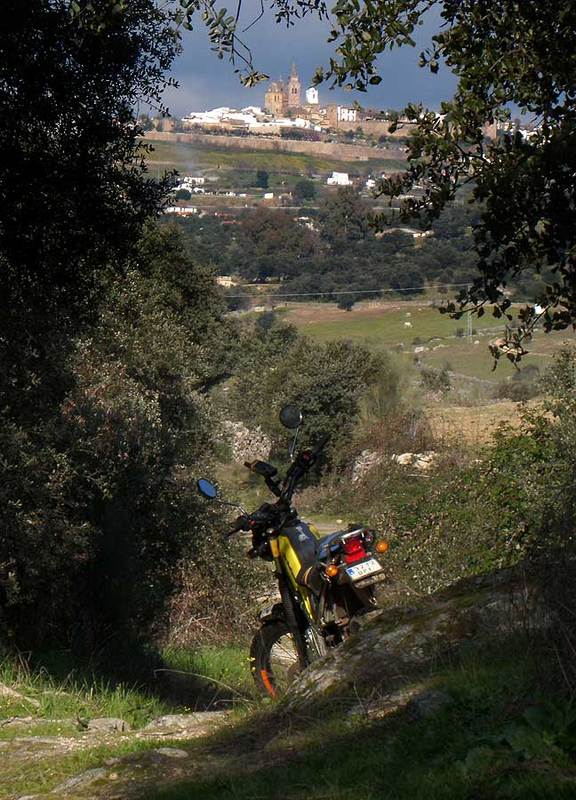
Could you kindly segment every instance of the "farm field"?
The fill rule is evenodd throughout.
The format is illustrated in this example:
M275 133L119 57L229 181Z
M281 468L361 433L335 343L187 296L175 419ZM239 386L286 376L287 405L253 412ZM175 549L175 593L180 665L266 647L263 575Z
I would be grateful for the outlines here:
M346 162L300 153L263 151L235 150L215 147L210 148L197 144L157 141L153 141L153 150L145 156L151 173L174 169L180 172L215 170L242 172L265 169L271 173L279 173L287 175L302 175L310 173L328 173L334 171L341 171L365 175L375 171L384 172L398 171L405 168L405 162L390 159Z
M514 374L515 367L503 357L493 372L494 362L488 350L489 341L503 332L503 321L487 315L472 322L474 332L471 342L456 333L466 328L466 319L454 320L440 314L436 308L418 301L381 302L358 303L351 311L343 311L332 304L316 303L289 304L284 311L285 319L295 325L303 333L321 341L344 339L364 342L374 349L394 349L403 354L412 361L417 356L421 365L439 369L445 368L469 377L491 381L495 384ZM529 353L523 361L523 366L534 364L542 370L548 365L553 354L565 343L576 343L576 337L571 330L549 334L537 332L532 342L528 345ZM416 353L415 348L426 348Z
M460 442L464 441L470 445L475 446L487 444L498 427L503 423L515 428L521 424L520 405L510 400L471 406L432 406L427 408L427 418L436 439L449 441L455 439ZM538 400L530 400L527 405L533 407L538 405Z

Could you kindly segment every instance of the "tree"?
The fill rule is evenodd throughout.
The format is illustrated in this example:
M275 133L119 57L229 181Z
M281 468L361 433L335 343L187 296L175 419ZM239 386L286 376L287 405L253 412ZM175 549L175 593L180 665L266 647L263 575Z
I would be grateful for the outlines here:
M272 276L285 277L298 269L300 261L313 253L315 246L315 238L314 233L304 228L287 212L260 208L242 218L241 223L236 229L238 252L234 253L231 259L235 270L252 279L262 280Z
M160 103L160 95L170 81L164 77L179 46L171 15L159 9L153 0L91 3L62 0L34 0L24 4L11 0L4 5L3 35L0 39L0 147L6 166L0 173L0 356L3 366L0 377L3 408L18 416L37 413L66 383L60 372L63 346L94 312L101 270L120 270L137 243L146 220L161 208L169 181L157 181L148 176L134 110L136 103Z
M454 72L459 80L454 98L441 104L441 116L418 105L411 105L401 114L416 126L408 141L408 173L381 182L382 194L394 198L406 193L416 183L426 186L423 199L403 202L403 218L421 215L436 217L464 183L473 186L469 200L483 210L474 231L478 273L469 291L464 291L445 309L455 314L471 308L481 315L488 304L493 304L495 316L509 315L510 301L505 290L508 283L524 272L551 273L543 292L533 300L545 307L543 319L545 329L561 329L576 322L576 67L572 48L576 32L576 7L571 0L561 0L547 5L535 0L485 0L392 0L358 5L357 0L338 0L332 11L332 28L329 38L336 50L325 69L319 68L315 80L364 91L382 81L377 62L379 54L398 46L414 46L413 36L424 15L435 9L440 18L439 29L420 56L420 65L435 74L442 63ZM234 60L241 45L234 35L245 22L237 17L224 18L210 30L211 34ZM311 11L311 4L302 0L289 4L276 0L272 4L278 19L290 21ZM536 122L536 129L527 136L510 124L510 107L518 106L523 120ZM245 59L246 82L261 80L249 57ZM494 141L486 140L486 125L500 125L502 132ZM520 315L528 330L536 314L531 306ZM327 11L324 1L312 5L321 15Z
M106 301L100 304L93 323L74 339L74 347L64 356L69 377L60 403L40 422L16 425L4 415L0 429L0 443L3 455L0 472L0 631L21 647L69 645L90 653L107 641L113 643L115 656L149 639L150 626L162 616L165 601L173 589L177 565L184 557L197 556L202 538L209 535L210 513L198 499L193 479L212 456L214 423L205 391L228 373L234 359L230 324L221 318L223 305L211 274L184 254L181 243L171 228L149 229L123 274L102 275Z
M276 437L285 437L285 432L278 421L278 410L290 401L301 407L304 415L303 440L312 443L317 443L327 435L330 439L331 460L337 461L359 417L361 401L369 387L383 381L389 385L391 397L395 393L399 378L387 354L373 354L366 346L345 341L334 341L322 344L298 335L294 329L277 320L267 331L256 331L256 336L248 334L250 344L255 339L267 346L268 358L256 357L239 372L229 398L238 414L253 426L255 420ZM259 350L253 350L251 344L242 349L259 356Z
M0 448L0 627L21 643L54 642L66 628L69 634L77 602L92 589L82 582L82 570L98 556L100 543L112 534L109 500L120 496L128 478L158 469L159 482L139 494L159 506L166 495L172 442L166 426L158 429L157 403L161 382L147 384L134 373L128 377L119 361L120 341L104 353L96 345L109 293L129 297L130 281L145 259L139 247L145 222L161 210L170 180L153 180L147 173L135 110L139 103L157 105L169 81L164 77L179 47L173 14L160 9L154 0L115 1L32 0L25 4L11 0L3 5L3 34L0 38L0 147L5 167L0 171ZM158 320L151 314L159 339L166 334ZM133 325L132 310L125 310L128 326ZM114 332L120 333L119 319L113 319Z
M358 240L365 239L368 233L368 205L352 187L345 187L337 190L335 194L327 199L320 208L319 217L322 228L322 236L332 243L341 242L351 242Z
M316 187L312 180L303 179L296 183L292 192L294 202L299 204L305 201L314 199L316 195Z
M262 169L258 169L256 173L256 186L260 188L267 189L269 184L269 175L267 171Z
M101 3L35 0L24 5L13 0L4 9L4 33L0 42L0 146L8 168L0 173L2 220L0 231L0 258L6 266L2 271L2 297L15 301L25 290L27 302L39 295L44 308L63 300L66 304L91 291L94 279L93 266L121 258L138 239L144 221L160 207L167 186L148 177L140 141L141 130L134 117L134 103L159 102L159 96L169 82L164 76L179 48L170 16L158 10L153 0Z

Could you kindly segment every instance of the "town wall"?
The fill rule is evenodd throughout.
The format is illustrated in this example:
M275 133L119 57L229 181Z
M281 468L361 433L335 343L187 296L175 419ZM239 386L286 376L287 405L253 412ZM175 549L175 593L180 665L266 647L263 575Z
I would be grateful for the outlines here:
M390 132L391 122L384 120L362 120L355 122L347 122L339 121L332 127L339 131L355 131L359 128L366 134L371 134L377 137L383 136L393 139L404 139L410 136L415 127L415 123L409 122L400 123L395 132Z
M404 158L404 153L397 150L377 150L369 146L348 144L292 140L276 138L264 138L260 136L241 136L215 135L195 133L175 133L156 131L150 131L145 134L146 141L163 141L175 143L197 144L214 148L218 147L227 149L268 151L301 153L330 158L342 161L366 161L372 159L387 160Z

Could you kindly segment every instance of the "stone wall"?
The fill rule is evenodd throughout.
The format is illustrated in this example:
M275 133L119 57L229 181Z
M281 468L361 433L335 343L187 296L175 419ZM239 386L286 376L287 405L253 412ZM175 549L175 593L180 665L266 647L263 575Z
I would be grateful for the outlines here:
M173 143L196 144L213 148L301 153L330 158L342 161L366 161L370 159L389 160L404 159L404 152L395 150L380 150L367 146L291 140L250 136L215 135L195 133L173 133L157 131L150 131L145 134L146 141L164 141ZM358 126L351 125L352 129Z
M416 125L410 122L399 124L396 131L390 133L390 122L383 120L366 120L368 121L348 122L339 121L336 127L338 131L346 131L350 130L355 131L360 127L365 134L371 134L377 137L382 136L392 139L404 139L410 136Z

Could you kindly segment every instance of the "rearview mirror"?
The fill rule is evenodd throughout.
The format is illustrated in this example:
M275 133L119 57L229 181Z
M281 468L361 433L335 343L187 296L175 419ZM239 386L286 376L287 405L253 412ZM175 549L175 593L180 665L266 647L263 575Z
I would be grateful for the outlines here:
M300 425L302 421L302 414L300 410L296 405L288 404L281 409L279 416L281 422L283 426L291 430L297 429Z
M199 479L197 482L197 488L201 495L208 499L214 499L218 496L218 491L215 485L209 481L205 479Z

